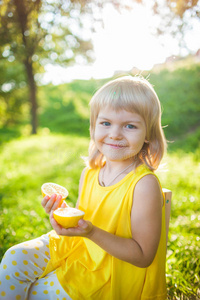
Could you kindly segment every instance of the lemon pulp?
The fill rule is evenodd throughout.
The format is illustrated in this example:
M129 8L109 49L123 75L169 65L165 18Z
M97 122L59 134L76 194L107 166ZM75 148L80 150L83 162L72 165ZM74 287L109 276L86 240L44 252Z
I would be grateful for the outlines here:
M56 209L53 213L54 218L57 222L59 224L63 227L65 228L74 227L78 225L78 221L83 218L85 213L79 209L68 207L65 208L60 208Z

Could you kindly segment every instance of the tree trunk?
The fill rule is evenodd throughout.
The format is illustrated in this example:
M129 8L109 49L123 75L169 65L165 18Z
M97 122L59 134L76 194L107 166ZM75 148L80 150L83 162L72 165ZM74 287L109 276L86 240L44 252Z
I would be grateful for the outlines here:
M33 71L32 62L29 62L28 58L25 62L25 66L28 80L29 94L30 103L31 107L31 118L32 130L32 134L36 134L37 132L37 124L38 126L37 117L37 100L36 95L37 89L34 77Z
M27 75L27 79L29 88L29 96L31 108L31 115L32 121L31 119L32 127L32 134L36 134L37 132L37 109L36 88L36 84L35 82L33 68L32 63L33 47L28 43L28 39L25 34L25 33L28 29L28 15L29 13L25 4L27 0L14 0L14 2L18 16L18 19L21 31L24 48L24 52L25 56L24 63Z

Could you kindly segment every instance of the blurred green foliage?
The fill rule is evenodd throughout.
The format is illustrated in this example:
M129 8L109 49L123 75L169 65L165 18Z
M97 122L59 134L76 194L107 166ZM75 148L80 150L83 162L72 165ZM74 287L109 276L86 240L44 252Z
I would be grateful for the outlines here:
M0 128L10 128L20 123L29 121L29 104L27 103L28 93L23 67L22 65L15 61L11 62L4 60L1 57L0 62Z
M165 134L170 143L169 151L177 150L177 147L189 152L194 150L199 147L200 129L199 131L200 121L199 117L200 113L200 86L199 82L200 74L200 64L192 64L187 67L180 67L171 72L165 69L158 73L154 72L150 73L149 80L153 85L160 99L162 108L162 124L164 128ZM89 123L88 119L89 115L89 109L88 104L93 94L106 80L77 80L71 83L56 86L50 85L38 87L39 110L38 108L40 129L47 128L52 132L71 133L88 137L89 131L88 132ZM21 135L29 134L30 128L28 119L29 117L27 103L22 103L25 96L25 86L21 90L19 86L18 90L6 92L0 94L0 114L1 118L0 131L0 143L9 138L5 136L7 131L9 136L13 130L13 123L18 125L16 129ZM14 105L11 111L5 104L8 98L16 99L21 95L21 102L19 106ZM9 120L12 119L12 122L4 122L1 120ZM148 76L149 74L145 72L144 76Z
M195 64L187 68L179 68L171 72L164 70L157 74L153 74L150 76L150 80L153 84L158 95L160 99L163 111L162 124L167 127L165 131L167 138L171 139L173 138L180 141L182 138L185 140L187 134L197 136L199 137L199 133L195 132L197 131L200 125L200 103L199 99L200 95L200 84L199 80L200 76L200 65ZM199 144L195 144L196 148Z
M31 128L25 118L14 127L10 125L0 127L0 156L1 162L0 175L1 179L0 190L0 254L1 258L7 248L26 239L31 239L51 230L49 220L40 203L42 199L40 188L44 182L52 181L65 186L69 191L68 203L74 207L77 199L78 191L79 177L84 166L81 156L87 156L89 140L89 110L88 103L92 95L106 80L100 80L78 81L58 86L47 85L39 88L38 95L40 103L39 113L40 123L39 134L30 137ZM150 81L154 86L162 103L163 113L162 125L169 125L164 129L168 140L173 141L169 143L169 151L163 160L163 164L157 172L163 187L171 189L173 193L167 257L167 275L168 299L196 299L200 296L199 283L200 266L199 262L200 252L199 242L200 238L199 190L200 174L200 155L199 138L200 134L199 121L197 116L199 112L199 87L198 78L200 70L200 66L196 65L186 69L182 68L171 72L163 71L158 74L151 73Z

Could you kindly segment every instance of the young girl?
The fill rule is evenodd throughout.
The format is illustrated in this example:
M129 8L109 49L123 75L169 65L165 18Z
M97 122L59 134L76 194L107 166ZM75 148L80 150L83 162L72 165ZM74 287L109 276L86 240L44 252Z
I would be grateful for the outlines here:
M86 212L84 220L80 220L78 227L66 229L57 224L53 217L53 212L59 205L62 196L43 197L42 205L47 213L49 213L53 231L37 239L17 245L8 250L1 264L0 275L0 299L26 299L37 300L41 299L108 300L137 300L142 299L161 300L166 299L165 266L166 248L165 217L165 208L162 191L159 181L154 172L157 168L163 156L165 148L165 140L161 125L161 112L159 100L152 86L143 78L127 76L112 81L101 88L93 97L91 101L91 113L90 128L91 140L89 150L88 166L82 171L77 208Z

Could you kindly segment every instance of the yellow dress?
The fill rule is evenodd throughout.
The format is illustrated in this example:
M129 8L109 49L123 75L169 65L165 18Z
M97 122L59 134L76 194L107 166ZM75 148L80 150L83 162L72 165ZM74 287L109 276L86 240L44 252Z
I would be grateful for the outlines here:
M166 254L165 211L165 207L163 204L162 215L162 230L158 250L153 262L148 268L140 268L118 259L108 254L101 248L87 238L77 237L68 237L58 236L53 230L50 234L50 252L51 258L42 276L56 269L58 280L71 298L74 300L141 300L149 299L154 300L166 300L165 264ZM146 166L142 165L135 170L126 175L121 181L114 185L106 187L100 186L98 181L99 169L93 169L87 168L85 172L82 192L80 196L80 200L79 209L85 211L85 219L90 221L95 225L102 229L119 236L127 238L131 238L131 225L130 216L132 205L133 190L139 179L148 174L154 174Z

